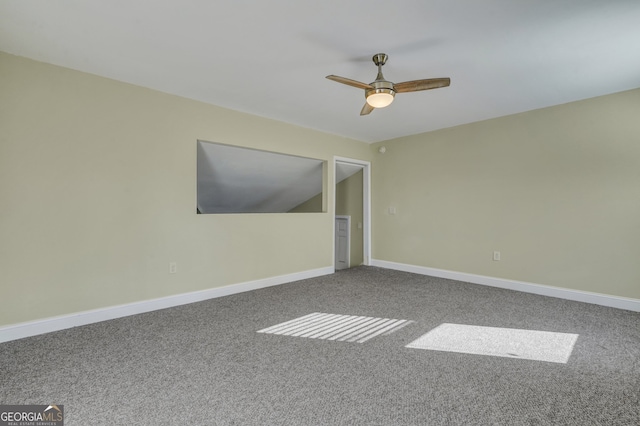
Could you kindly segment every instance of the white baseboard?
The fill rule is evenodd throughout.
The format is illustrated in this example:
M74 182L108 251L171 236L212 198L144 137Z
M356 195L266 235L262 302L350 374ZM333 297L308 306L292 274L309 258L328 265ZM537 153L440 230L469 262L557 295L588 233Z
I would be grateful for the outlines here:
M376 266L384 268L419 274L496 287L541 295L611 307L638 312L640 312L640 300L636 299L614 296L597 293L582 291L524 282L492 277L433 268L399 263L372 259L372 266Z
M0 327L0 343L46 333L113 319L177 306L206 300L277 285L334 273L334 267L327 267L246 282L220 287L137 302L54 317Z

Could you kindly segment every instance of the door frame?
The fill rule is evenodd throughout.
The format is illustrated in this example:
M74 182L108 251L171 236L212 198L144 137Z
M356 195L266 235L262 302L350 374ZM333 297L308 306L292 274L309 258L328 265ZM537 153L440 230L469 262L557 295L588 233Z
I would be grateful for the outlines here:
M338 156L334 156L333 165L333 203L331 211L332 215L333 240L332 251L333 252L332 259L334 270L335 272L335 227L336 207L337 165L338 163L361 166L363 169L363 265L371 265L371 162Z

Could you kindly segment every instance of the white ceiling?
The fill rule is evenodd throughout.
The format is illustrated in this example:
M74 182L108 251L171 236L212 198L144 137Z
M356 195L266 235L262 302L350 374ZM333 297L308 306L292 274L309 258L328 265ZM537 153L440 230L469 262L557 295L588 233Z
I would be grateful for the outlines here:
M15 54L306 127L370 142L403 136L640 87L640 0L397 0L392 2L375 0L325 1L275 0L268 1L154 0L0 0L0 50ZM390 60L384 68L385 77L393 82L436 77L451 77L451 87L421 92L399 94L391 106L363 117L358 114L364 102L364 91L327 80L324 76L334 74L366 82L374 81L376 70L370 57L377 52L388 53Z

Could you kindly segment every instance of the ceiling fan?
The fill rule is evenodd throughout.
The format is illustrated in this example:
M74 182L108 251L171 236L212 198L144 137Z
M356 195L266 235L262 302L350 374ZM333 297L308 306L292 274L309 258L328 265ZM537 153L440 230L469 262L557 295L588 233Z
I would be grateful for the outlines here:
M450 78L438 78L415 80L398 83L394 83L386 80L382 73L382 67L388 59L388 55L383 53L379 53L374 55L372 59L374 63L378 68L378 73L375 81L369 84L364 83L354 80L334 75L328 75L326 78L337 82L366 90L365 91L366 102L359 115L365 115L369 114L376 108L382 108L390 105L393 101L396 93L412 92L432 89L450 86Z

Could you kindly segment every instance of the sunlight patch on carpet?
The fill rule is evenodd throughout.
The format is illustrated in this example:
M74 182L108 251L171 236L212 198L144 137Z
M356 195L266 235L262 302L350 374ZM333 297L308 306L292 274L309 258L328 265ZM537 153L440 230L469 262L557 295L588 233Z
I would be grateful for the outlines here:
M318 339L341 341L362 343L377 336L389 334L412 322L407 320L333 314L317 312L257 331L262 333L302 337Z
M405 347L410 348L484 355L514 358L561 363L567 363L579 335L575 334L528 330L467 325L443 323L409 344Z

